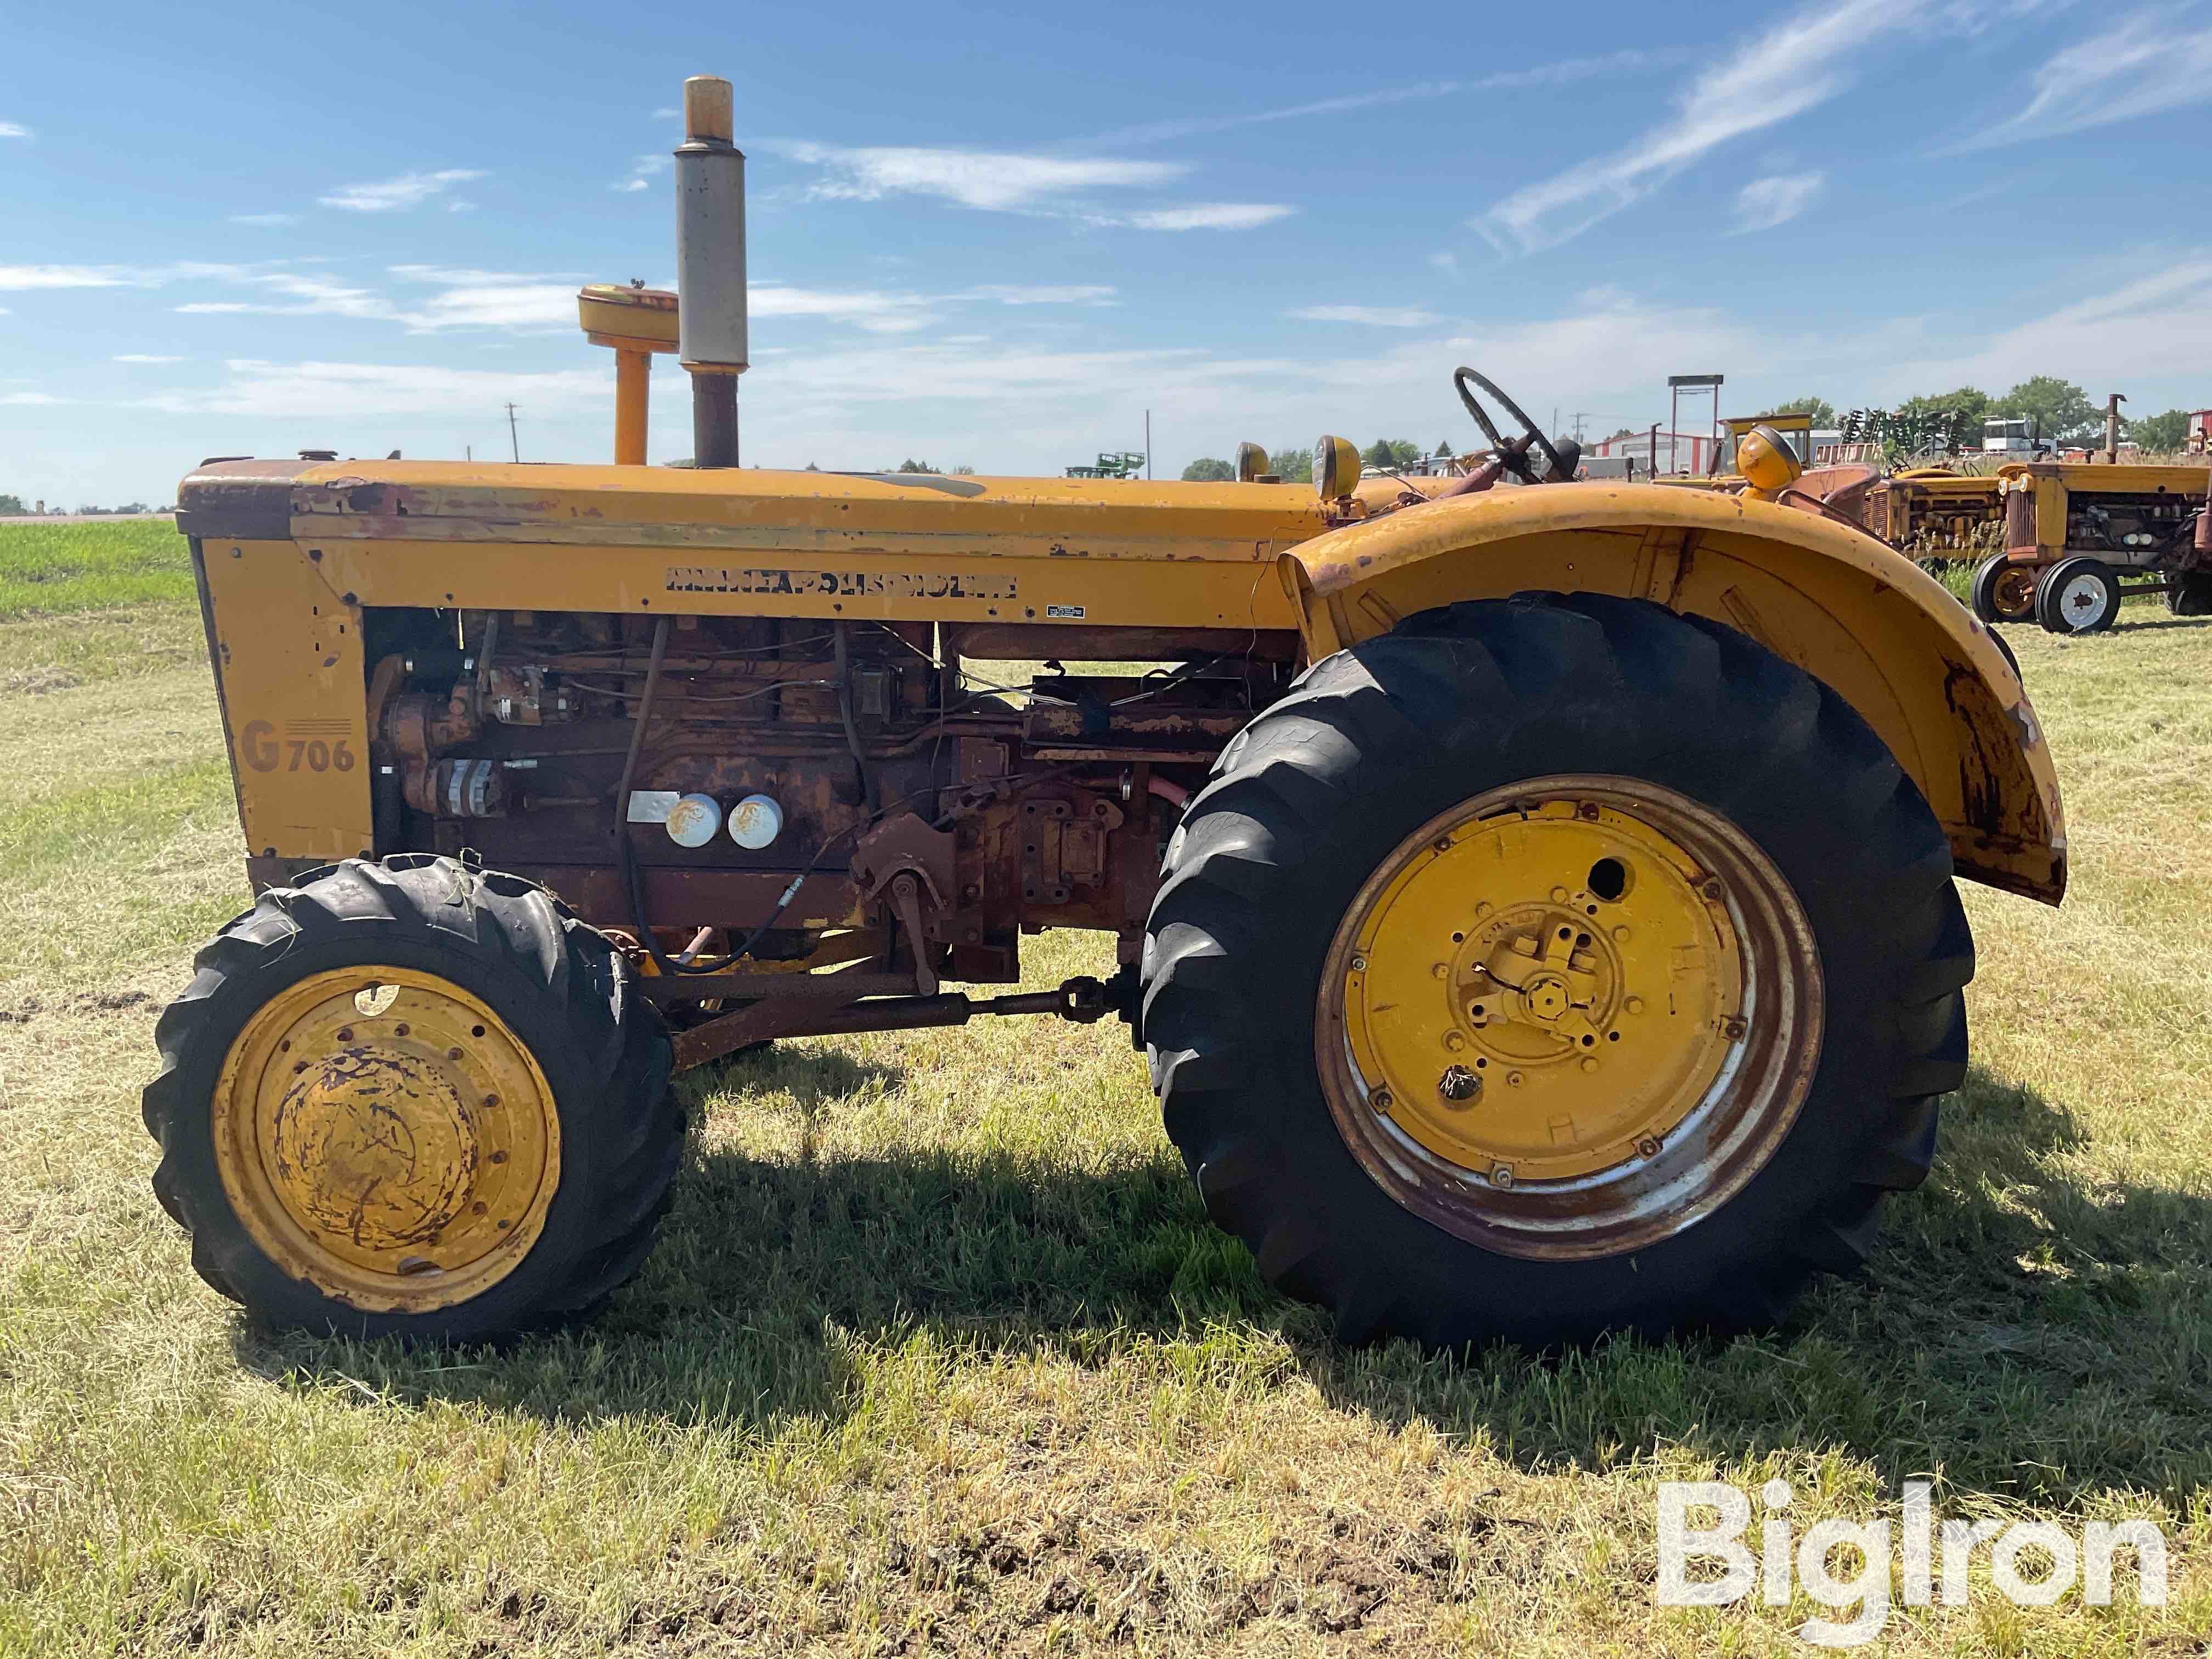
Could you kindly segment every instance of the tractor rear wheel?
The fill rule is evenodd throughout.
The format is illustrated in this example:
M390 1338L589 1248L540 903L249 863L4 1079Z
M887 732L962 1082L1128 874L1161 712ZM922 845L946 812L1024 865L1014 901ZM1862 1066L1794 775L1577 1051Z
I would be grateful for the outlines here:
M2212 616L2212 571L2196 571L2172 575L2169 579L2172 584L2166 592L2165 601L2171 615L2185 617Z
M1616 1329L1741 1328L1774 1321L1812 1272L1855 1268L1871 1245L1881 1199L1923 1179L1935 1146L1936 1098L1963 1081L1972 944L1941 825L1879 738L1831 690L1735 631L1636 600L1537 595L1433 610L1319 664L1230 744L1172 840L1146 945L1145 1034L1166 1121L1216 1221L1247 1242L1270 1281L1333 1311L1345 1339L1402 1334L1440 1347L1501 1337L1540 1346Z
M662 1022L610 943L536 884L425 854L371 862L349 860L268 891L199 951L195 978L155 1028L164 1067L144 1091L144 1118L163 1152L153 1185L162 1206L191 1235L193 1266L208 1283L266 1324L325 1333L466 1341L499 1336L586 1312L635 1272L651 1248L683 1149L683 1118L670 1091L671 1047Z

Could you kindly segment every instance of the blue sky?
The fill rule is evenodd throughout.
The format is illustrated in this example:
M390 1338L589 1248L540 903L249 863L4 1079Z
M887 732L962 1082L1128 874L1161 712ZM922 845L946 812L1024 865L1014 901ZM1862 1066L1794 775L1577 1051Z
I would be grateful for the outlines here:
M1054 472L1102 449L1139 447L1151 408L1157 469L1328 431L1465 446L1474 434L1448 383L1462 361L1498 379L1538 416L1604 432L1663 417L1668 373L1724 372L1727 414L1815 392L1843 407L2049 372L2129 396L2130 413L2212 404L2212 262L2197 172L2212 72L2212 22L2200 8L1972 0L1847 0L1813 8L1515 7L1408 14L1403 27L1334 6L1038 8L430 6L182 8L122 0L100 7L13 7L0 34L0 489L66 503L167 499L190 465L210 453L506 454L505 403L516 403L525 460L605 459L611 448L612 362L574 327L579 281L673 279L670 151L685 75L728 76L750 179L753 366L741 385L746 462L866 469L911 456L990 471ZM656 368L653 459L689 453L685 389L668 359Z

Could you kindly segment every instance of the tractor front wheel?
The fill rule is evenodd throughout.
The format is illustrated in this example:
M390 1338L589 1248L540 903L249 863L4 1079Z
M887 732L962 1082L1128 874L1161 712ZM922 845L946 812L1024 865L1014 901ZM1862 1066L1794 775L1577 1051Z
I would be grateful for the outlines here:
M1972 610L1984 624L2026 623L2033 620L2037 571L2031 566L2013 562L2002 552L1990 556L1977 568L1972 584Z
M1324 659L1231 744L1173 839L1146 942L1145 1031L1167 1125L1216 1220L1244 1239L1273 1283L1332 1310L1344 1338L1401 1334L1443 1347L1498 1337L1541 1346L1617 1329L1744 1328L1775 1320L1813 1271L1854 1268L1870 1246L1881 1199L1923 1179L1935 1146L1936 1097L1962 1081L1972 946L1942 827L1879 738L1832 691L1735 631L1641 602L1589 595L1468 603L1411 617L1389 634Z
M195 979L156 1025L163 1070L144 1091L144 1116L163 1153L154 1180L155 1196L191 1237L193 1266L208 1283L267 1325L324 1333L466 1341L498 1336L585 1312L635 1271L652 1245L683 1147L683 1117L668 1088L672 1048L662 1022L611 945L536 884L423 854L335 865L269 891L199 951Z

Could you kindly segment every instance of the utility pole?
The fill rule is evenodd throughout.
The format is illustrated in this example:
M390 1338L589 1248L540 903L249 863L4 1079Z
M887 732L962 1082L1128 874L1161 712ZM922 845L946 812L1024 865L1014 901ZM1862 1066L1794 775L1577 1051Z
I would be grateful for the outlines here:
M1150 411L1148 408L1145 412L1146 477L1148 481L1152 479L1152 436Z
M1578 442L1583 439L1588 411L1577 411L1573 416L1574 425L1571 435Z
M505 406L510 427L511 447L513 459L519 464L519 440L516 434L515 419L516 405L510 401Z

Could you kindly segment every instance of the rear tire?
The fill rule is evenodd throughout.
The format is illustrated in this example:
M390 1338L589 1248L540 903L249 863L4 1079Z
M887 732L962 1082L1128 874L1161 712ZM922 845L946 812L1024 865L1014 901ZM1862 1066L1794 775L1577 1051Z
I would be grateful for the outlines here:
M2173 585L2163 596L2170 614L2182 617L2212 616L2212 571L2199 571L2171 576Z
M2037 581L2035 610L2037 619L2046 632L2067 635L2088 635L2107 630L2117 619L2123 597L2118 576L2105 562L2076 555L2051 566Z
M1273 1284L1332 1311L1344 1340L1399 1334L1443 1347L1499 1338L1540 1346L1617 1329L1745 1328L1775 1321L1812 1273L1855 1269L1870 1247L1881 1199L1923 1180L1934 1152L1937 1097L1963 1082L1966 1053L1963 999L1974 956L1944 834L1918 791L1857 714L1816 681L1731 629L1644 603L1599 596L1529 596L1432 610L1318 664L1230 744L1172 840L1146 943L1144 1029L1165 1121L1216 1222L1246 1242ZM1563 773L1645 781L1724 817L1781 873L1808 921L1825 1000L1797 1106L1763 1162L1717 1206L1650 1241L1570 1260L1485 1245L1482 1183L1464 1182L1461 1224L1440 1226L1390 1193L1346 1139L1316 1052L1316 1010L1341 920L1407 839L1487 790Z
M193 1267L209 1284L269 1326L325 1334L458 1341L490 1339L585 1314L637 1270L653 1243L682 1153L684 1122L669 1086L672 1051L664 1026L620 953L542 887L426 854L348 860L266 892L198 952L193 981L156 1024L163 1070L144 1091L144 1121L163 1151L153 1186L162 1207L191 1236Z

